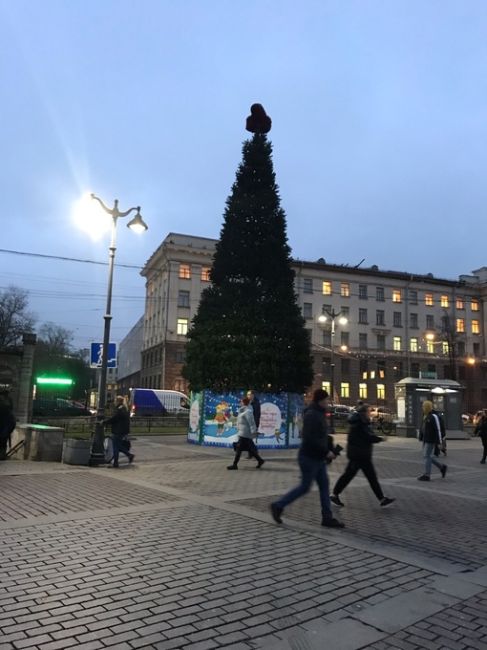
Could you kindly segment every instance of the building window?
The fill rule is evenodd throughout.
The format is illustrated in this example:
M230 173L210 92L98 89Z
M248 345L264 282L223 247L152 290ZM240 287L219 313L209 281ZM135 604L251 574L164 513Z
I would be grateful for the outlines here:
M415 290L409 290L408 292L408 296L409 304L413 305L417 305L418 303L418 292Z
M304 278L303 281L303 293L312 294L313 292L313 279L311 278Z
M322 390L325 390L330 396L331 392L331 385L329 381L322 381L321 386Z
M210 267L202 267L201 270L201 281L209 282L210 280L210 274L211 270Z
M190 291L180 290L178 293L178 307L182 307L189 308L190 306Z
M385 385L383 384L377 384L377 399L380 400L385 400Z
M446 295L441 295L440 300L440 306L443 308L448 308L449 306L449 297Z
M182 279L190 279L191 277L191 269L190 265L186 264L180 264L179 267L179 278Z
M359 383L359 398L362 399L367 399L368 394L367 385L366 383Z
M394 327L402 327L402 313L400 312L394 312L393 315L393 323Z
M350 310L348 306L343 306L340 308L341 316L348 318Z
M359 309L359 321L358 319L359 324L366 324L368 323L367 310L368 309L360 308Z
M435 349L435 345L433 341L427 340L426 343L426 347L427 353L432 354L433 354Z
M385 351L386 339L385 335L377 335L377 349L381 351Z
M412 363L411 366L411 376L417 378L419 377L420 369L420 364L418 363Z
M428 306L433 306L434 304L433 294L429 293L426 293L425 296L425 305Z
M402 345L402 341L400 336L394 336L393 339L393 350L396 351L401 351Z
M456 345L457 349L457 352L458 356L464 356L465 354L465 342L461 341L458 341Z
M413 338L410 339L410 351L413 352L418 352L418 338L413 337Z
M382 310L377 310L376 313L376 325L379 326L385 326L385 312Z
M434 329L435 326L434 321L434 315L427 315L426 318L426 329Z
M185 362L185 350L176 350L175 357L175 359L176 363L180 363L181 364Z
M363 299L367 300L368 298L368 296L367 285L359 285L359 299Z
M397 289L394 289L392 292L392 301L395 303L401 303L402 301L402 291Z
M189 322L187 318L178 318L177 321L177 334L180 335L186 335L188 331L188 322Z
M341 389L340 394L341 398L349 398L350 396L350 386L349 382L341 382Z
M322 286L322 291L323 295L331 295L332 293L332 283L329 281L323 281Z
M376 287L376 300L380 302L384 302L385 301L384 288L385 287Z
M464 333L465 331L465 320L462 318L457 318L456 321L456 331L459 333Z
M477 341L476 343L473 343L473 353L475 357L481 356L480 355L480 345Z
M444 355L448 355L449 353L449 344L447 341L443 341L442 344L442 352Z
M378 378L384 379L385 377L385 361L378 360L377 362L377 366Z
M350 373L350 359L348 358L342 358L341 361L341 368L342 376L351 374Z
M479 304L478 300L474 299L472 299L471 302L471 310L474 311L479 311Z
M344 283L341 283L341 296L344 297L350 297L350 286L348 282Z
M361 350L365 350L368 348L367 337L367 333L359 333L359 347Z
M303 306L303 317L306 319L312 319L313 316L312 311L313 306L312 303L304 303Z
M457 297L456 300L456 309L459 310L464 310L465 308L464 298L462 297Z
M479 320L472 320L471 325L472 334L480 334L480 325Z
M323 346L326 347L330 347L331 345L331 330L329 329L327 330L323 330Z
M411 329L418 329L418 314L416 313L411 313L410 316L410 325Z
M341 346L344 347L348 348L349 344L349 332L342 331L341 334Z

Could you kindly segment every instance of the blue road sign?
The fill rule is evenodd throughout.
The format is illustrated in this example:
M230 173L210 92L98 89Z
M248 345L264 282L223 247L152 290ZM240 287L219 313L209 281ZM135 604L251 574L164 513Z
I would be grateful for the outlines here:
M101 368L102 363L103 345L102 343L91 343L90 368ZM109 343L108 354L108 359L107 368L117 368L117 358L116 343Z

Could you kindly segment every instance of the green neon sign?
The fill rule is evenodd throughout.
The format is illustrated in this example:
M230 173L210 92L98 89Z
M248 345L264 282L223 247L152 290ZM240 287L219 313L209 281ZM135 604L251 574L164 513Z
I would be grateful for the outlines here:
M74 380L66 378L46 377L38 377L36 380L37 384L52 385L72 385Z

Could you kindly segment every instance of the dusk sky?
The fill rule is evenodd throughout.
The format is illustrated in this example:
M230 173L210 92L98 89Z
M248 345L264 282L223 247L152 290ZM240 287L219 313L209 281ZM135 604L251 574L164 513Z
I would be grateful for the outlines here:
M225 204L240 160L250 104L261 102L273 120L274 165L288 224L289 243L295 258L355 265L365 258L364 266L454 278L487 264L485 233L487 221L487 7L485 0L357 0L197 0L0 0L0 60L2 135L0 289L12 284L27 289L39 324L51 320L73 331L77 348L102 339L108 268L104 266L10 254L4 250L107 262L109 235L94 243L72 220L72 204L89 189L111 204L118 197L121 210L139 204L150 231L137 237L120 221L117 262L141 267L169 231L218 238ZM144 311L144 281L136 269L116 268L111 339L119 342Z

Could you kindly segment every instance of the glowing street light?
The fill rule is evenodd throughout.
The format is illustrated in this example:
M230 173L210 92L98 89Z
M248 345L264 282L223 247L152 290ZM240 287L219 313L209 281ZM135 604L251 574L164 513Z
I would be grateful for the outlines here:
M112 293L114 261L116 248L116 231L118 219L126 217L136 211L135 215L126 226L137 233L145 232L148 228L140 213L140 206L133 207L125 211L119 211L118 200L114 200L113 208L108 208L101 199L93 193L89 195L91 201L87 202L86 197L78 204L75 216L77 222L95 238L107 231L107 225L111 232L111 241L109 249L109 270L106 309L104 317L104 330L99 388L98 403L95 430L92 442L90 464L93 465L105 463L104 438L104 429L103 422L105 414L108 359L110 335ZM85 219L83 220L83 208L87 208L84 213Z

